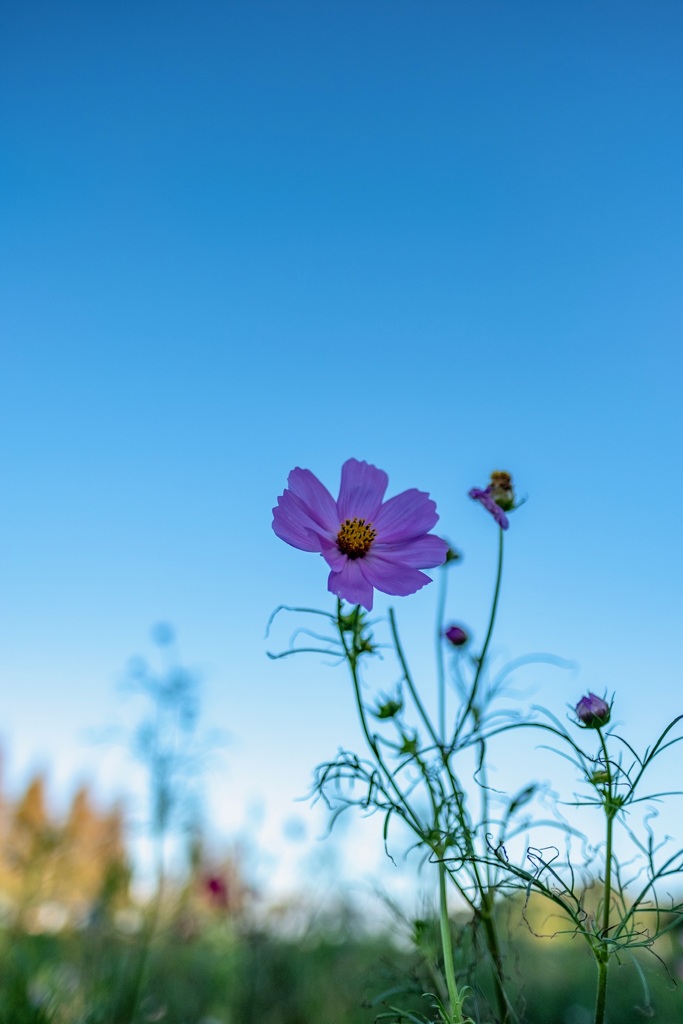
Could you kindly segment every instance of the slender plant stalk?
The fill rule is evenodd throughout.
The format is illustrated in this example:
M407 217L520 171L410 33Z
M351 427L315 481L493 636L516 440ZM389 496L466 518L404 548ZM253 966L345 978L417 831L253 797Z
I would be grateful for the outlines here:
M491 612L484 644L478 662L466 709L460 720L450 749L445 746L446 724L445 674L442 636L446 594L445 574L442 573L437 619L437 675L439 732L435 729L415 687L400 640L393 608L389 612L389 621L395 648L407 687L423 722L436 747L440 751L460 813L460 820L465 824L465 812L460 791L449 763L459 732L470 713L476 709L475 701L494 627L501 587L503 558L503 531L499 530L497 570ZM342 645L350 668L361 726L367 743L378 765L409 817L408 823L423 842L426 833L419 817L412 809L392 773L385 764L376 740L370 730L362 699L357 664L361 651L360 643L359 608L355 612L355 620L351 642L347 641L346 631L342 626L342 603L338 601L337 624ZM501 1024L509 1021L509 1006L502 978L502 960L493 913L492 879L481 877L469 830L465 828L474 881L480 897L480 910L488 947L493 963L494 986ZM468 1018L463 1017L463 998L459 993L456 980L447 903L447 874L461 891L456 879L439 856L439 908L440 930L446 985L448 991L450 1024L463 1024ZM435 827L438 831L439 815L429 781L425 776L432 800Z
M476 855L472 849L473 869L477 887L480 895L480 908L487 944L493 963L494 985L500 1018L502 1024L508 1022L510 1006L505 991L502 974L502 958L498 936L493 914L493 902L491 894L491 881L487 874L485 883L481 878L476 861ZM476 722L476 698L488 651L493 634L501 590L504 546L504 532L501 527L498 532L498 555L493 597L487 631L482 649L478 659L473 682L466 707L456 727L451 746L451 750L455 749L459 735L469 715L474 712ZM488 817L486 786L484 781L484 820ZM482 756L482 770L484 770L484 760Z
M440 925L441 942L444 959L444 968L450 1007L451 1024L462 1024L464 1019L462 1013L463 999L458 990L455 974L447 901L446 874L444 863L441 859L438 864L439 872L439 891Z
M401 666L405 682L422 720L435 745L444 753L443 745L422 703L412 678L400 640L393 608L389 608L389 620L396 653Z
M360 682L357 665L359 653L358 648L358 621L359 607L355 608L356 622L353 640L353 647L349 648L341 623L341 600L338 600L337 624L341 641L350 669L354 688L354 692L362 730L367 743L384 775L394 790L402 806L408 814L410 819L409 823L419 837L423 836L422 824L418 816L412 809L408 800L396 781L395 777L386 765L382 756L375 738L370 731L364 709L360 687Z
M491 864L487 858L486 865L486 881L483 885L475 860L475 874L480 893L481 914L486 937L486 941L492 961L494 987L500 1020L500 1024L508 1024L510 1007L504 985L503 977L502 956L494 915L493 880L491 874ZM482 739L480 746L482 752L480 760L481 764L480 775L482 786L482 799L483 803L482 816L484 821L488 822L488 788L486 768L486 752L485 743Z
M477 660L477 666L471 692L465 709L456 728L451 747L455 747L459 735L468 717L475 707L475 702L481 676L494 628L501 587L503 562L503 547L504 531L500 527L499 532L498 559L496 578L491 612L487 632L480 656Z
M595 1015L595 1024L601 1024L604 1020L606 1001L607 971L607 962L603 959L599 959L597 964L598 968L598 980L596 996Z
M608 963L609 959L608 940L610 924L610 918L612 883L612 863L613 825L615 813L615 796L608 752L602 730L598 729L607 777L607 799L603 805L606 817L606 842L605 853L606 865L603 901L602 927L600 934L600 944L596 951L598 974L594 1024L603 1024L605 1015Z
M474 883L480 896L479 910L483 922L487 945L492 960L494 986L501 1024L507 1024L510 1008L503 981L502 958L493 912L490 878L484 881L481 876L469 830L464 828ZM421 701L410 672L400 639L393 609L389 609L389 618L393 641L406 684L421 717L435 745L441 750L442 758L458 808L459 820L464 824L466 815L461 793L449 763L453 748L447 749L439 738ZM443 623L446 588L444 583L442 588L443 604L440 599L437 617L437 660L440 715L445 713L445 677L443 658ZM502 529L500 533L498 566L491 614L484 648L472 691L476 688L483 661L492 635L502 578ZM466 894L451 871L449 876L462 896ZM488 816L485 784L484 787L485 803L484 818ZM445 735L445 724L440 723L441 735ZM468 904L474 909L472 901L467 897ZM437 815L435 810L435 824Z
M385 764L375 739L369 729L363 705L357 666L358 653L357 646L357 636L355 632L353 648L349 648L343 630L339 624L340 636L350 668L354 687L354 691L362 728L366 740L379 766L394 789L402 805L410 815L412 827L420 839L424 839L424 830L418 816L412 810L394 777ZM462 1014L463 999L459 994L455 974L447 904L446 881L446 871L443 861L439 859L440 928L446 981L450 1006L451 1019L449 1024L466 1024ZM433 735L433 728L414 688L399 643L393 611L390 614L392 627L407 681L423 718ZM338 625L341 618L341 602L338 604Z
M436 650L437 684L439 719L439 732L442 744L446 745L446 699L444 653L444 638L443 634L445 610L447 591L447 578L448 568L444 566L440 571L439 575L437 612L436 617Z

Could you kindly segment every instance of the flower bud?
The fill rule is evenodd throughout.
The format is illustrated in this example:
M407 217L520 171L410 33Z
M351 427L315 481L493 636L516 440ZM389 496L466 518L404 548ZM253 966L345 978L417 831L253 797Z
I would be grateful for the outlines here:
M453 624L444 631L445 638L455 647L461 647L468 643L469 639L468 633L460 626Z
M395 717L402 709L403 705L401 701L393 700L389 700L381 705L379 705L374 713L378 719L387 719Z
M490 484L490 494L493 500L499 507L505 511L509 511L513 509L515 504L515 497L513 488L511 475L507 472L501 471L495 471L491 473Z
M402 737L403 742L399 752L405 754L413 756L418 754L419 751L417 734L410 736L404 733Z
M611 706L604 700L592 693L590 693L586 696L582 697L576 706L575 711L580 722L587 728L599 728L607 724L611 715Z
M503 530L507 530L509 526L509 520L506 513L512 510L516 507L511 475L504 471L493 471L491 475L489 485L484 489L472 488L468 493L471 498L481 503L484 508L488 511Z

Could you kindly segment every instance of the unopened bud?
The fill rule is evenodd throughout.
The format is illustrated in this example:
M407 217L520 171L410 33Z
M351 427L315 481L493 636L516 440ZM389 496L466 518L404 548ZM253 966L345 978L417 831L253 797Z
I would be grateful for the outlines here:
M460 626L453 624L444 631L445 638L455 647L460 647L468 643L469 639L468 633Z
M599 728L607 724L611 715L611 706L603 699L592 693L590 693L586 696L582 697L576 706L575 711L580 722L587 728Z
M398 714L402 709L403 705L402 702L394 700L390 700L379 706L374 713L378 719L385 719L392 718Z
M502 471L495 471L491 473L490 484L490 495L496 504L505 511L509 511L514 508L515 503L515 499L511 476L508 472Z

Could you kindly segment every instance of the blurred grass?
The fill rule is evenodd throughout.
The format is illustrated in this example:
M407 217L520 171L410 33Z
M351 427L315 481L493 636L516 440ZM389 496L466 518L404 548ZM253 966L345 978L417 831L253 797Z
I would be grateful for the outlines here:
M417 996L424 982L418 955L399 947L389 934L373 937L319 933L303 939L285 939L259 930L239 934L217 925L189 935L170 925L159 933L151 945L136 1011L124 1010L126 987L131 985L142 954L139 938L117 934L112 930L74 930L56 935L27 935L11 929L0 933L0 1024L201 1024L371 1024L386 1008L377 998L383 991L412 986L416 993L391 996L400 1008L427 1011L427 1004ZM588 954L573 940L537 940L521 929L515 933L508 964L512 988L518 991L521 1019L527 1024L589 1024L592 1020L594 966ZM620 1024L651 1019L669 1024L683 1020L683 993L652 956L643 964L650 991L650 1008L637 969L630 963L610 967L609 1021ZM658 952L666 958L672 975L681 965L683 954L679 938ZM481 1020L491 1020L481 999Z

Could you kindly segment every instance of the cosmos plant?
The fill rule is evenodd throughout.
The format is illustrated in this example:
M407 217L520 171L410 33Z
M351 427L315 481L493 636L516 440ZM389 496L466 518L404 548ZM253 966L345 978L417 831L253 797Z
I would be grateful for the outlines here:
M273 512L273 531L292 547L321 556L328 568L327 590L337 599L333 611L278 607L270 622L282 611L314 616L324 629L301 627L294 636L308 635L311 644L291 646L272 658L315 652L347 663L366 753L344 750L315 770L313 794L328 805L333 819L351 807L383 815L386 852L398 820L411 832L425 868L433 872L440 954L436 959L422 926L413 928L413 939L423 955L425 977L421 994L429 1015L400 1007L401 993L395 989L378 997L381 1021L453 1024L510 1024L524 1020L506 961L499 909L503 896L523 892L523 916L531 896L542 898L567 921L566 931L585 940L597 966L594 1024L605 1024L609 963L651 948L657 937L683 922L683 904L671 900L665 909L657 904L659 888L683 871L683 849L670 854L667 843L655 844L647 810L644 838L636 833L632 812L667 794L643 794L643 778L651 763L683 738L672 734L680 719L676 718L642 755L610 725L613 703L591 692L574 703L568 725L544 709L510 705L505 685L515 670L533 661L558 664L548 656L520 658L496 671L490 652L502 588L503 548L512 515L519 507L510 473L495 470L485 488L472 487L468 495L490 515L498 549L491 608L480 645L471 626L446 620L448 574L460 557L434 530L439 519L434 502L426 492L412 488L386 500L388 475L367 462L350 459L343 464L337 500L309 469L294 468ZM529 746L518 755L529 764L537 737L550 737L558 752L573 763L585 792L548 819L539 810L550 794L532 780L515 793L503 794L489 783L489 744L510 731ZM432 581L423 569L438 569L435 685L418 687L400 638L395 611L370 622L376 593L408 598ZM600 811L604 839L588 845L566 816L572 806ZM389 691L370 687L368 676L382 647L393 647L395 675ZM614 836L619 825L640 855L638 870L629 859L629 878L616 858ZM449 913L449 890L469 914L468 943ZM539 827L558 830L558 845L533 846L530 838ZM597 883L602 893L596 909L590 909L589 889ZM576 843L587 860L576 866L571 857ZM388 644L380 642L377 629L388 630ZM582 730L591 749L581 747Z

